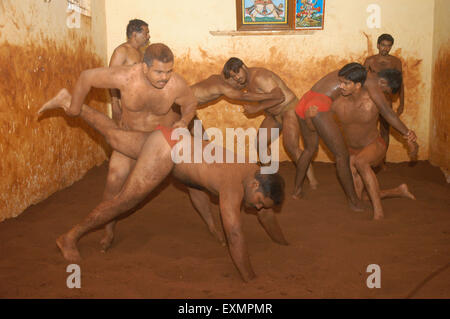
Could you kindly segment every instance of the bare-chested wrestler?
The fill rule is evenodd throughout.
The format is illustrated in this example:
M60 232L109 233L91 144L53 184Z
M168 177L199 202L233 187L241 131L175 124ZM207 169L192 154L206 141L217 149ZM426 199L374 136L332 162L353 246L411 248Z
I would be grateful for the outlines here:
M224 97L238 101L247 101L251 102L255 101L272 100L279 100L280 102L284 100L284 96L282 90L278 88L274 88L270 93L260 93L250 92L237 88L229 81L225 79L222 72L222 74L214 74L203 80L190 86L196 98L200 108L222 97ZM193 135L193 122L192 121L188 127ZM202 137L204 133L203 126L202 128ZM196 116L193 120L199 120Z
M132 65L142 62L143 56L141 49L149 43L150 37L148 25L144 20L134 19L129 21L126 30L127 41L116 48L111 57L109 65L111 67L115 66ZM110 89L112 109L112 117L118 124L120 122L122 111L120 103L120 91L117 89Z
M377 46L379 53L369 57L365 60L364 65L367 70L376 74L385 69L396 69L402 73L402 64L400 59L389 54L394 42L393 37L389 34L381 34L377 40ZM387 148L389 147L389 136L390 124L382 117L379 118L380 124L380 133L386 144ZM398 93L399 95L399 105L396 111L399 117L404 112L404 87L403 82ZM392 107L392 102L395 98L395 94L387 93L387 99L390 104L391 109Z
M403 197L415 199L408 189L407 185L403 184L393 189L385 190L380 190L378 181L372 167L379 165L385 156L387 147L377 127L378 118L380 113L365 83L367 71L357 65L350 64L343 67L338 73L342 96L335 100L331 109L336 113L342 125L350 154L350 161L354 184L358 197L361 198L362 192L365 187L373 206L375 220L382 219L384 215L381 203L381 198L388 197ZM382 92L395 94L401 88L402 76L400 71L393 69L385 69L377 73Z
M224 66L223 70L223 74L226 80L233 80L236 86L241 89L246 89L250 92L262 93L264 92L268 93L279 87L283 93L284 99L270 99L259 102L257 106L249 105L244 106L245 111L250 114L255 114L264 110L265 118L259 128L279 128L283 133L283 143L288 154L295 163L298 159L302 152L299 146L300 131L295 111L295 107L299 100L293 92L278 75L268 69L256 67L247 67L240 58L233 57L228 60ZM312 165L307 172L307 176L309 180L311 187L315 189L318 183L313 172ZM268 145L257 145L260 147L268 147L271 142L268 137Z
M349 158L349 154L344 140L340 130L331 113L331 105L341 94L341 89L338 75L339 69L328 74L318 81L301 99L296 108L297 114L305 144L305 149L298 160L297 165L296 179L294 196L302 197L302 186L305 176L305 172L310 162L313 155L317 150L320 136L325 144L335 156L336 166L338 176L349 202L350 206L353 210L360 210L362 203L358 198L354 187ZM408 142L411 154L417 152L416 136L415 133L407 128L389 106L390 105L384 95L382 88L382 83L376 74L369 73L364 84L372 99L376 105L381 115L395 128L401 133ZM318 111L315 116L309 117L307 112L311 106L316 106ZM354 62L354 66L358 68L365 68L361 65ZM310 120L306 123L306 117Z
M175 177L198 192L196 207L204 210L204 215L210 215L208 192L219 197L220 212L231 257L245 282L255 277L250 261L242 229L240 213L242 203L257 209L257 217L263 227L274 242L287 246L287 242L277 222L274 212L270 208L281 203L284 195L284 181L278 174L261 174L259 165L249 163L194 163L192 151L191 163L174 164L171 153L172 147L178 142L171 139L172 128L159 126L151 133L120 129L116 123L103 114L84 104L78 114L92 126L105 136L106 140L114 149L136 160L134 168L119 194L108 200L104 200L81 222L57 239L57 244L66 260L73 262L81 259L77 246L78 240L89 231L105 224L116 218L122 213L134 207L154 189L172 172ZM70 94L63 89L58 95L43 106L39 112L49 109L61 107L69 114L74 114L70 109ZM202 152L207 143L203 142ZM192 137L187 135L192 144ZM222 148L224 156L227 151Z
M150 44L145 52L143 62L128 66L119 66L107 68L99 68L82 71L74 89L70 107L67 114L74 116L78 116L83 102L91 87L104 88L118 88L121 93L121 114L120 127L127 130L133 130L145 132L151 132L159 125L179 127L187 125L195 115L197 102L190 88L182 77L178 74L173 72L174 57L172 51L165 45L161 43ZM126 183L128 177L134 170L136 160L120 152L113 151L110 161L108 174L103 199L108 200L119 194ZM107 224L105 235L101 240L101 244L105 252L113 242L115 221ZM182 117L174 123L174 118L168 115L172 110L173 103L180 105Z

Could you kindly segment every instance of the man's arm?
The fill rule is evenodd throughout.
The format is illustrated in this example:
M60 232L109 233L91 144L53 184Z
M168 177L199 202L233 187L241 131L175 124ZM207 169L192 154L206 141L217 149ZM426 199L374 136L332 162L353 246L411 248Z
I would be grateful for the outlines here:
M173 101L180 106L181 114L181 119L172 125L174 128L181 127L187 127L192 120L196 114L196 110L198 103L196 98L193 93L192 89L188 86L185 80L180 76L176 74L177 78L179 91L178 97Z
M255 76L253 80L259 90L263 92L271 92L281 90L278 85L270 75L259 75L261 74ZM284 93L281 98L269 99L264 100L260 102L257 106L253 106L244 105L245 112L250 114L257 113L264 110L272 107L284 102L285 98Z
M243 280L247 282L255 277L255 274L250 263L250 259L248 253L243 233L240 213L240 209L244 191L241 186L239 190L235 187L230 186L226 190L219 193L219 198L220 212L222 217L222 221L226 236L231 257L235 265L240 273Z
M400 59L399 62L399 71L402 72L402 82L399 94L400 102L399 106L397 110L397 114L400 116L403 113L404 109L404 83L403 78L402 65Z
M279 103L283 102L285 97L282 91L279 87L276 87L268 93L264 93L248 92L238 90L226 84L222 84L221 88L221 93L225 96L229 98L234 100L247 101L259 101L275 99L273 100L279 100Z
M99 88L116 88L121 89L126 81L126 74L127 67L116 67L108 68L105 67L101 68L89 69L82 72L81 73L75 85L73 92L70 106L66 113L71 116L77 116L80 114L82 105L87 95L92 87Z
M120 91L117 89L110 89L111 100L112 108L112 118L117 124L121 118L122 111L120 103ZM120 46L116 48L110 60L109 67L117 66L121 66L125 64L127 56L126 48Z
M396 129L402 134L404 139L407 141L409 149L409 155L413 158L417 156L418 148L416 141L417 137L414 131L408 129L404 123L400 120L398 116L389 106L389 104L384 95L378 87L377 84L369 83L368 82L367 87L370 96L376 105L381 115L390 125Z

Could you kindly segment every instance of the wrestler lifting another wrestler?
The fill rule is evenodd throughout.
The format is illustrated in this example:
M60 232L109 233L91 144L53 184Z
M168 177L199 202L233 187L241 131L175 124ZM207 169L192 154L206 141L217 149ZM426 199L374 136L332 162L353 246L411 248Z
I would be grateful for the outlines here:
M204 192L208 192L219 197L220 212L230 254L244 281L254 278L255 274L251 266L243 232L240 214L242 203L257 209L257 218L273 241L287 246L287 242L270 207L281 204L284 194L284 181L278 174L260 174L260 167L252 163L194 163L193 156L189 163L183 162L176 165L172 159L172 148L176 142L170 139L172 128L159 126L151 133L121 129L113 120L86 105L78 106L76 111L71 110L74 105L68 90L61 90L58 95L43 106L38 113L55 108L63 108L67 114L78 114L92 126L105 136L107 142L116 150L136 160L136 163L119 194L108 200L104 200L80 223L57 239L57 244L66 260L78 261L80 256L77 246L78 240L89 231L107 223L138 204L172 172L175 177L200 193L198 206L208 208L209 196ZM193 139L188 133L187 138ZM211 212L204 212L206 216ZM224 155L228 150L223 150Z

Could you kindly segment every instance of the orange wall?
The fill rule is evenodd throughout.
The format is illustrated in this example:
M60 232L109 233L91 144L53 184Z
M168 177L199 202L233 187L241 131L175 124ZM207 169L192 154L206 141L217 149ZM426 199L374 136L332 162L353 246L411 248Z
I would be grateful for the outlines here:
M442 168L450 176L450 110L449 106L450 92L450 20L447 18L450 13L450 1L442 0L436 0L435 7L435 11L433 47L433 78L431 118L430 127L430 162Z
M342 67L345 63L353 61L363 62L368 54L376 53L376 39L382 33L392 33L395 39L393 54L401 58L403 62L406 94L405 111L401 119L417 133L420 145L419 159L428 159L429 137L429 122L431 91L431 71L434 1L412 0L327 0L325 12L325 29L311 34L289 35L213 36L210 31L236 30L235 1L212 0L202 1L171 0L150 5L147 0L134 0L132 6L126 0L106 0L108 56L112 54L113 49L125 40L125 27L129 19L138 18L145 20L149 23L152 42L164 42L173 49L176 59L176 70L180 73L192 84L220 71L228 58L234 56L241 57L248 66L261 66L272 70L281 76L292 90L299 96L305 92L319 79L328 72ZM240 106L222 101L198 112L206 127L258 127L262 120L262 116L250 119L244 115ZM387 159L395 162L409 160L401 138L392 138ZM370 29L366 22L370 14L366 11L369 4L378 4L381 10L381 28ZM315 160L330 161L330 157L321 148ZM287 160L287 156L282 152L280 159Z
M31 0L23 1L1 0L0 5L0 104L0 194L0 220L16 216L27 207L44 199L56 191L68 186L81 178L92 166L101 164L107 158L107 150L102 138L81 121L65 117L61 111L49 112L39 119L35 114L42 104L64 87L71 89L80 73L84 69L104 65L106 60L106 42L104 38L106 31L104 1L93 1L93 11L97 15L92 18L81 17L79 28L69 29L67 25L66 1L52 1L48 3ZM90 104L101 110L106 111L106 96L103 91L97 91L90 95Z

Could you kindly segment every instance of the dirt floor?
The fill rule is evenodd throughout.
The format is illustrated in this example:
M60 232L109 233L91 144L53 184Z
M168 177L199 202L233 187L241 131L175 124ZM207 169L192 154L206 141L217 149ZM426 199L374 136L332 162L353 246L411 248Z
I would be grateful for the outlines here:
M450 298L450 188L439 169L426 162L419 162L413 167L403 164L388 164L387 170L377 173L382 188L394 187L405 181L418 199L383 199L386 219L373 222L371 206L365 213L356 213L349 210L332 164L315 163L315 172L320 184L315 192L306 186L307 193L304 199L296 201L287 196L278 218L290 245L283 247L272 242L252 214L243 214L245 234L252 264L258 277L248 284L242 282L226 248L221 246L212 236L192 206L183 186L171 180L167 181L144 207L118 223L115 242L107 253L100 253L101 231L92 232L80 240L79 247L83 260L81 264L81 289L69 289L66 285L68 263L63 258L55 244L55 239L88 214L101 198L107 170L106 164L93 169L80 181L23 212L18 218L6 220L0 224L0 298L407 298ZM369 275L366 268L371 264L378 264L381 270L381 288L368 289L366 282ZM295 171L292 163L281 163L280 173L285 177L288 195L292 190Z

